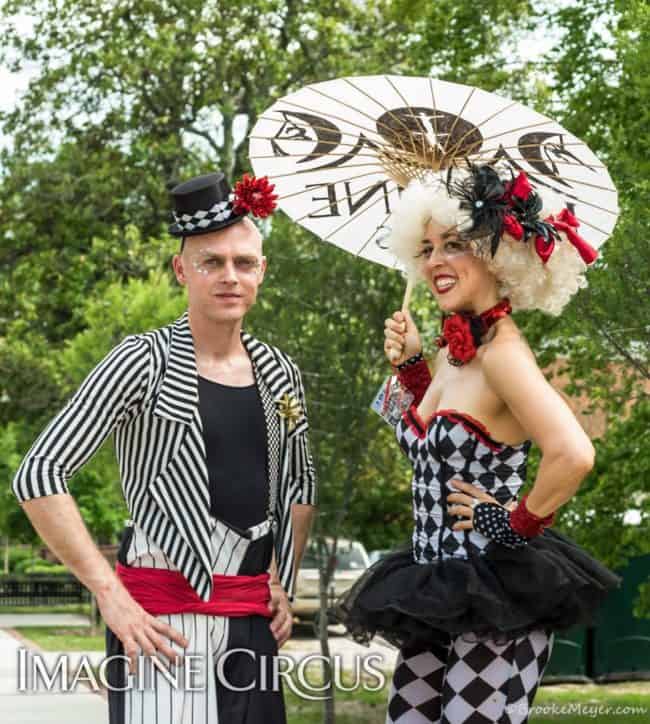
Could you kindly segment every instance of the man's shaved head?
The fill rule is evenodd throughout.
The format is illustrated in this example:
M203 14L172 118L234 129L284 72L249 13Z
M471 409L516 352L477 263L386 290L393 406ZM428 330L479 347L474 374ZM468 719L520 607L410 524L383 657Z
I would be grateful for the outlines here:
M180 253L183 254L185 247L195 248L208 242L212 239L223 238L229 235L229 238L236 238L240 239L245 237L256 238L259 244L259 251L261 254L262 248L262 236L257 227L251 219L245 216L239 221L221 229L194 236L188 236L182 238Z

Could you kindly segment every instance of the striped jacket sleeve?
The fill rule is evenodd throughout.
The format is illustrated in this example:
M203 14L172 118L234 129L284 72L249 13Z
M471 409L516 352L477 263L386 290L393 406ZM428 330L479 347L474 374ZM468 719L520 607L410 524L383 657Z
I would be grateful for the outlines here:
M67 482L92 456L119 423L143 402L149 381L151 358L148 342L136 335L129 335L109 352L88 375L74 394L40 434L23 459L13 479L12 490L20 502L47 495L68 493Z
M317 505L317 480L309 442L308 424L303 425L301 430L290 438L290 452L291 477L298 494L292 502L302 504ZM293 368L299 401L303 411L306 423L307 419L307 411L305 395L300 371L294 363Z

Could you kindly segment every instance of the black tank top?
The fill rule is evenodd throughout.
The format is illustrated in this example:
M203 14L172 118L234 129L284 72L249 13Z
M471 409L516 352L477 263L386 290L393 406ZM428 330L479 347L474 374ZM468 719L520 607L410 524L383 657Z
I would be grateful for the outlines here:
M199 376L199 405L206 451L212 515L242 530L262 522L266 518L268 502L267 451L266 426L263 407L255 384L244 387L227 386Z

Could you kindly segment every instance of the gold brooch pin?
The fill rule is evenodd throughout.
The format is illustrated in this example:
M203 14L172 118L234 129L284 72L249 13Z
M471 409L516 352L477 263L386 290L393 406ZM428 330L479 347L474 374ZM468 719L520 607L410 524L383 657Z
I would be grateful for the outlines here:
M302 416L303 413L301 405L295 397L287 393L285 393L280 399L276 400L277 410L280 417L284 418L287 422L288 431L291 432L294 428L298 419Z

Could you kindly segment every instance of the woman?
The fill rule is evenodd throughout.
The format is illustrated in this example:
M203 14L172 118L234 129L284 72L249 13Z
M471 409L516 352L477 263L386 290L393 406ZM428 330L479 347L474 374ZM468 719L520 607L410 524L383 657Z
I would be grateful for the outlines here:
M433 183L410 182L394 212L389 246L410 272L423 278L443 312L444 322L432 371L422 357L420 336L409 314L398 312L385 322L385 353L397 368L400 385L413 397L396 424L397 440L414 467L412 485L415 526L409 546L375 563L337 603L331 612L362 643L379 633L400 648L390 694L387 723L446 722L450 724L489 722L525 722L551 652L555 631L590 622L605 594L621 580L566 537L549 529L558 508L570 500L593 465L594 447L566 404L547 382L510 314L513 309L539 309L557 315L584 282L584 271L598 254L576 233L577 221L555 193L534 192L523 172L516 178L502 167L472 166ZM533 440L542 450L542 460L531 492L517 500L525 480L527 456Z

